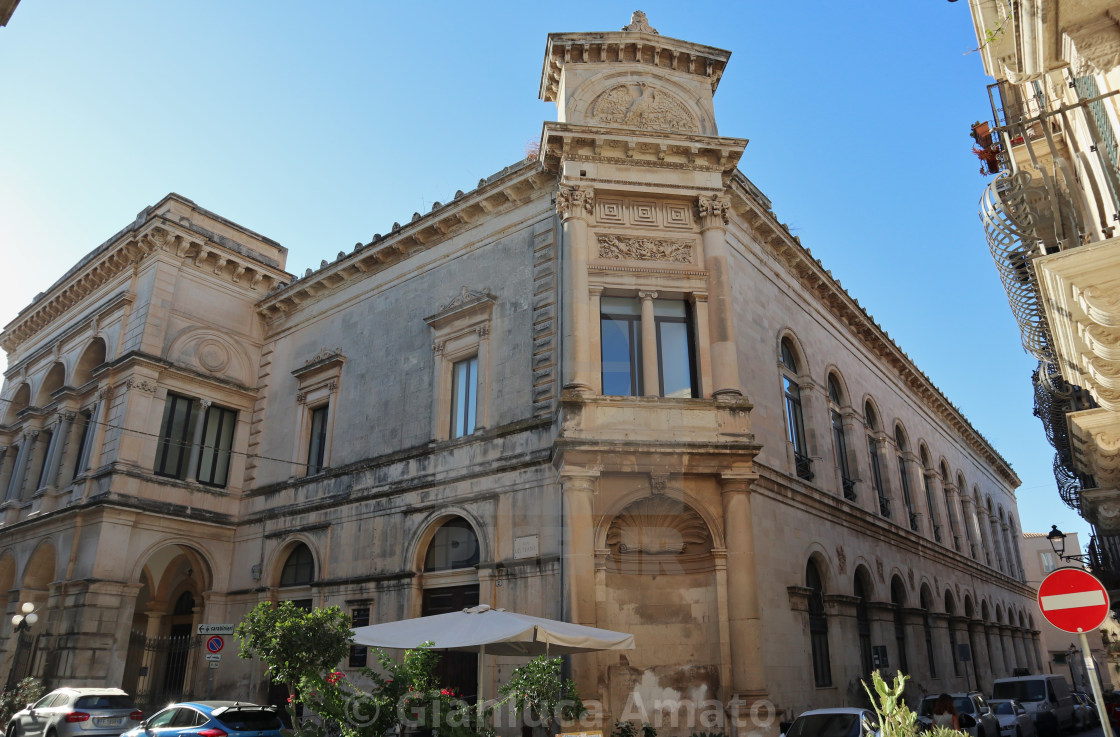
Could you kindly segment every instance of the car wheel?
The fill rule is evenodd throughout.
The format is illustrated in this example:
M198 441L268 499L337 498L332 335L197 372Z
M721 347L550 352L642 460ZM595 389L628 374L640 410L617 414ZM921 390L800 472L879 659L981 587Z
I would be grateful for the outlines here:
M56 730L52 728L46 733L46 737L58 737L57 731Z

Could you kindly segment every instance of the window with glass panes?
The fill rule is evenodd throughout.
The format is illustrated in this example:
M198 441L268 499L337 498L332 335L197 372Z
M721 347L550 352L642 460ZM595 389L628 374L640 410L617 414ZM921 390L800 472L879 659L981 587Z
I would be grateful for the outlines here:
M657 341L657 362L659 369L659 392L662 397L683 398L693 398L698 396L696 376L693 355L692 323L687 304L683 301L653 300L654 318Z
M808 605L809 626L815 686L822 687L831 685L831 671L828 641L828 624L824 601L823 583L816 565L811 559L807 564L806 575L806 585L810 590Z
M463 360L455 362L452 367L451 437L456 438L472 434L476 428L477 414L478 359L476 355Z
M221 487L226 486L227 482L237 413L232 410L212 405L204 413L197 481L204 484Z
M155 474L181 479L186 479L190 454L195 399L169 393L166 401L156 460Z
M852 478L850 470L846 437L841 411L842 403L842 393L839 383L834 375L830 375L828 379L828 387L830 416L833 433L834 449L837 459L837 464L841 477L841 484L844 496L847 500L855 500L855 482Z
M325 404L310 410L310 433L308 446L307 469L307 474L312 475L320 472L324 469L327 435L327 422L329 415L329 406Z
M798 372L798 364L788 338L781 341L781 362L784 370L782 376L787 425L787 437L793 448L797 476L808 480L812 478L811 463L806 445L800 387L796 380Z
M642 355L640 302L635 299L611 298L603 297L600 303L601 351L603 395L626 396L639 396L642 392Z

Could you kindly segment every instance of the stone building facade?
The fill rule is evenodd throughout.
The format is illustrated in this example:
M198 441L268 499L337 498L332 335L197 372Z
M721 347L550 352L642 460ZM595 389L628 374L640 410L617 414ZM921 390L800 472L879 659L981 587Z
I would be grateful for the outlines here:
M345 608L357 624L395 620L481 603L635 634L637 650L572 656L569 665L584 694L616 718L637 701L771 701L781 715L860 699L859 679L876 666L912 673L914 693L961 690L1041 663L1030 588L1023 582L1014 471L773 214L770 202L736 166L747 140L718 135L712 101L730 52L660 35L638 15L622 32L550 34L539 93L559 110L543 130L539 158L516 164L297 278L284 272L285 248L171 193L51 285L0 332L9 360L3 390L0 528L0 606L9 614L31 601L42 616L24 641L4 623L2 668L67 683L116 684L143 695L215 691L263 700L268 687L259 666L228 657L211 672L196 649L178 650L200 623L235 622L258 601L286 599ZM454 656L461 688L474 689L464 656ZM499 682L515 663L497 659L487 673Z

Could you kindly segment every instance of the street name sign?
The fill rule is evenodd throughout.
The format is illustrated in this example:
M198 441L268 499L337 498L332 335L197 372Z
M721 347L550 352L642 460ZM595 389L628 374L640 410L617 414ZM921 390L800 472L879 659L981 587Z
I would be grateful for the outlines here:
M1103 622L1110 610L1108 594L1101 582L1082 568L1060 568L1047 575L1039 585L1037 599L1042 614L1049 623L1061 630L1071 633L1082 633L1094 630Z
M234 634L235 624L199 624L197 627L197 635L230 635Z

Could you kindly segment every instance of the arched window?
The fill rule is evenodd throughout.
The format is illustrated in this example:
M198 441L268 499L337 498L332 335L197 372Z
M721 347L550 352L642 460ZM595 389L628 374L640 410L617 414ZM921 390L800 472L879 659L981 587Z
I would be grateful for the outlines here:
M795 461L796 475L806 480L811 480L813 476L805 435L800 387L796 379L799 373L799 369L794 350L788 338L781 340L781 353L782 377L787 423L787 437L792 447Z
M471 525L464 518L456 517L444 523L436 532L427 550L424 570L428 572L472 568L480 561L478 539Z
M931 608L931 598L928 587L923 586L920 597L920 601L922 612L922 625L929 671L929 675L934 678L937 678L937 671L930 612Z
M830 415L834 445L843 496L849 500L856 500L855 483L850 470L846 435L841 410L843 406L843 394L837 378L834 374L830 374L827 381L828 389Z
M990 544L996 560L996 565L1001 572L1006 572L1003 549L1001 544L1000 537L999 521L996 514L991 497L989 496L986 503L987 516L990 533Z
M824 594L822 581L815 562L809 559L806 569L806 585L810 590L808 605L809 625L815 685L820 687L831 686L831 671L828 641L828 625L823 598Z
M906 645L906 631L903 613L903 609L905 605L905 590L901 580L897 576L892 580L891 589L891 602L893 606L893 618L894 634L899 661L899 671L905 674L909 673Z
M901 488L903 496L903 500L907 510L909 526L912 531L917 531L919 527L917 514L913 504L909 475L905 453L908 449L905 434L901 426L896 424L895 431L895 437L897 452L897 462Z
M888 519L891 515L890 501L884 486L879 454L879 441L874 435L879 432L879 425L877 415L869 400L865 405L864 411L868 434L867 438L873 486L878 498L880 514Z
M955 626L954 628L952 619L955 614L955 604L950 592L946 590L944 604L946 613L950 618L948 630L951 654L950 660L952 661L954 676L959 677L960 672L959 649Z
M315 575L315 568L313 556L307 545L299 542L288 556L281 572L280 586L302 586L311 584Z
M942 543L942 527L939 514L934 502L931 479L934 473L928 450L923 444L920 448L920 457L922 469L921 475L926 502L930 518L930 522L935 542Z
M862 673L866 678L874 669L874 664L871 637L871 623L869 609L870 586L868 584L869 574L865 568L860 567L856 572L854 587L854 594L857 599L857 606L856 615Z

